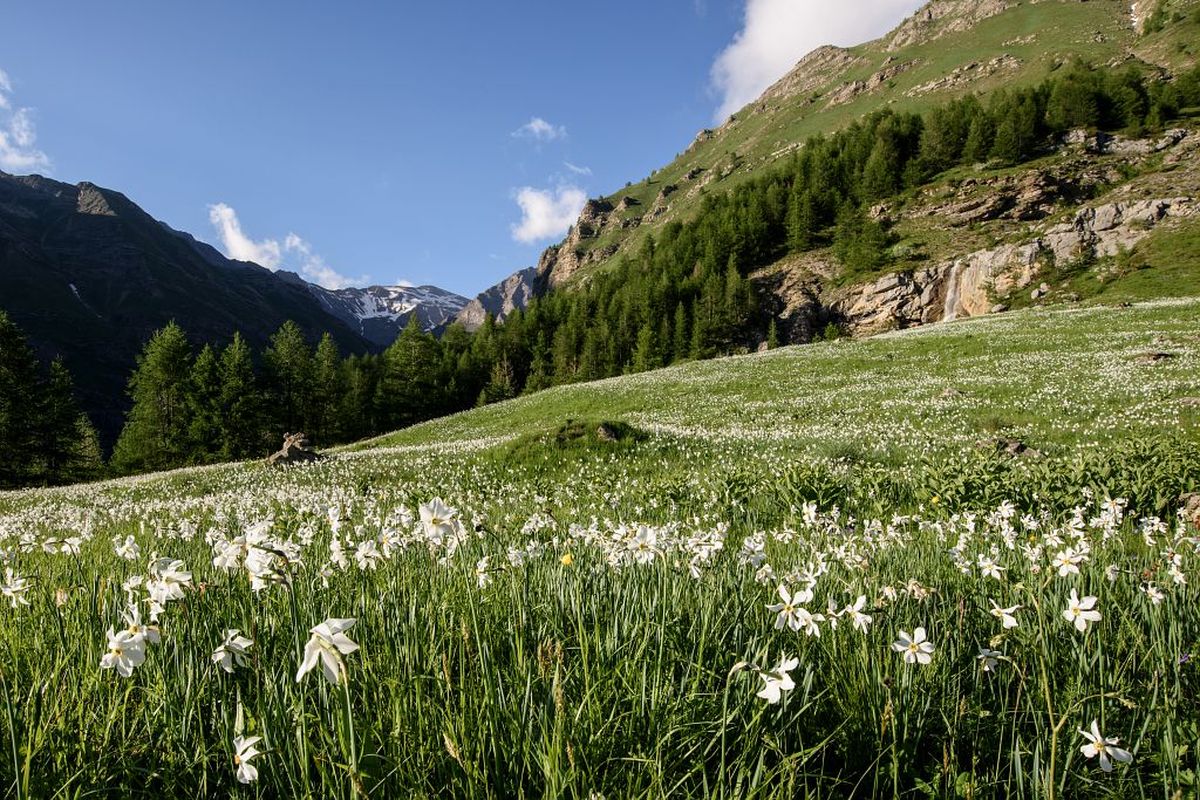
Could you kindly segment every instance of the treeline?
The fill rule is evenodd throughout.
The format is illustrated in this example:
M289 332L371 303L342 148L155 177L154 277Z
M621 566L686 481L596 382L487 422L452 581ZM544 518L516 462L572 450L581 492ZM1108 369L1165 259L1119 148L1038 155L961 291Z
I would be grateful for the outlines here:
M1074 128L1097 128L1137 135L1160 127L1184 109L1200 105L1200 68L1169 82L1146 78L1134 69L1114 73L1076 64L1038 86L997 92L985 101L975 95L937 106L923 115L885 111L868 116L836 134L814 137L786 164L724 193L708 193L692 220L667 224L656 236L647 236L637 252L625 255L567 291L550 292L507 320L496 336L496 365L486 391L497 398L554 385L640 371L675 362L733 352L775 342L773 315L746 276L790 253L829 247L846 268L846 280L886 267L894 240L886 225L869 215L871 206L922 185L948 168L987 162L1005 167L1040 156L1055 140Z
M490 318L473 334L454 324L439 338L420 330L414 320L383 354L343 358L329 335L312 345L293 322L284 325L258 354L238 335L221 348L205 344L195 351L178 325L167 325L149 341L128 384L133 406L112 455L111 470L122 473L261 456L280 444L283 434L304 430L321 446L354 440L462 409L562 384L591 380L776 344L775 312L758 293L748 274L790 253L828 247L844 265L848 279L884 268L891 258L892 232L869 212L873 204L897 198L951 168L985 162L1009 166L1039 156L1069 129L1092 128L1141 135L1200 105L1200 67L1169 82L1145 78L1136 71L1109 72L1075 64L1038 86L951 101L921 115L883 110L831 135L813 137L787 162L726 192L707 194L691 221L670 223L631 252L567 290L550 292L498 325ZM93 474L99 462L94 432L73 406L45 399L69 397L69 378L60 363L43 372L26 364L19 382L0 371L0 445L26 455L0 467L5 485L69 480ZM27 426L12 423L27 408L41 408L39 419L55 419ZM75 430L73 457L62 456L66 442L48 439Z
M491 399L482 392L492 372L494 325L490 322L473 336L457 325L439 339L421 330L415 317L383 354L342 357L332 337L327 334L313 347L295 322L286 322L257 354L238 333L223 348L205 344L195 351L182 328L173 322L156 332L141 353L127 389L133 404L112 455L111 466L116 473L132 473L187 465L261 457L279 446L285 434L303 431L323 447L410 425Z
M0 488L57 484L86 480L100 474L103 464L97 432L76 403L71 375L60 360L54 360L47 366L38 361L25 336L4 312L0 310Z

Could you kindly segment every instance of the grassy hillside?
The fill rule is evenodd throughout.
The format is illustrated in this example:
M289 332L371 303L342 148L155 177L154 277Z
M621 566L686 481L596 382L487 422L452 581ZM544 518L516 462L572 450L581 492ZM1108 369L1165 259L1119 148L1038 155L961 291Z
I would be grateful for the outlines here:
M920 112L964 94L1036 85L1075 59L1098 65L1137 66L1149 72L1183 70L1195 64L1200 31L1196 0L1172 0L1164 4L1166 22L1161 30L1145 34L1135 30L1126 0L1014 2L1003 12L983 19L962 30L941 33L954 18L945 19L903 47L892 47L894 33L881 39L800 64L778 84L718 128L702 132L691 145L660 170L602 198L616 207L625 197L634 200L618 216L626 220L644 216L658 205L666 210L634 227L611 228L578 244L580 249L633 253L647 234L657 231L668 222L693 217L705 193L723 191L757 175L791 153L809 137L839 130L866 114L886 108L899 112ZM575 272L572 281L606 265L609 258Z
M1198 768L1200 615L1195 522L1175 513L1184 492L1200 489L1200 299L1131 306L1024 311L864 340L792 348L553 390L408 429L309 466L274 471L260 464L223 465L94 485L0 494L0 537L5 567L0 781L11 796L156 795L490 797L1171 797L1194 791ZM1093 718L1105 738L1111 774L1083 751Z

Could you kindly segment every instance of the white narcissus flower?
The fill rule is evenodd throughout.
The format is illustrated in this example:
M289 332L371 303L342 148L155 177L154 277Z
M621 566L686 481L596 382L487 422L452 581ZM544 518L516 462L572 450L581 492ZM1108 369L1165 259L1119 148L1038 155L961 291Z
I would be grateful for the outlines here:
M127 629L115 633L110 627L107 632L108 646L108 652L102 657L100 665L101 669L114 669L123 677L130 677L136 667L140 666L145 660L144 640L131 634Z
M258 779L258 769L249 762L261 753L255 746L262 738L258 736L246 737L236 736L233 742L234 752L234 763L237 769L236 775L239 782L246 785Z
M355 618L330 618L310 630L311 637L305 648L304 655L296 676L296 682L300 682L304 675L316 666L320 662L326 679L332 683L338 684L345 673L345 667L341 657L357 650L358 646L343 633L356 623Z
M851 616L854 627L862 633L867 633L868 627L872 621L872 616L863 612L866 602L866 595L859 595L854 604L845 608L842 613L847 614Z
M1080 729L1079 733L1089 741L1080 747L1081 753L1089 759L1099 756L1101 769L1106 772L1112 772L1112 760L1124 763L1132 762L1132 756L1128 751L1116 746L1121 741L1117 738L1106 738L1100 733L1097 720L1093 720L1090 732Z
M253 640L244 636L236 629L227 629L225 633L225 637L223 643L215 649L212 655L212 661L228 673L233 673L235 664L239 667L247 666L245 657L248 651L253 645Z
M1000 566L993 558L981 555L978 558L978 566L983 576L991 577L997 580L1002 579L1002 573L1005 568Z
M1086 631L1089 623L1101 620L1101 613L1095 609L1097 598L1093 596L1086 596L1080 600L1075 589L1072 588L1067 607L1062 613L1064 618L1069 622L1073 623L1077 630L1081 632Z
M118 537L113 537L114 549L117 556L126 560L134 561L140 558L140 548L137 544L133 535L127 535L123 540Z
M419 505L419 513L426 537L433 545L440 546L456 538L459 528L458 513L455 509L448 507L440 498L436 498L429 503Z
M14 609L20 605L31 605L24 595L28 590L28 580L20 577L16 575L11 567L5 568L5 581L4 585L0 585L0 592L5 597L9 598Z
M1159 605L1165 600L1165 594L1157 586L1152 583L1147 583L1142 586L1142 592L1146 595L1153 605Z
M991 672L998 664L1003 655L1001 651L994 650L984 647L980 647L977 661L979 661L984 672Z
M478 588L486 588L492 581L492 577L490 573L490 557L484 556L477 562L475 570Z
M641 564L652 563L657 553L657 530L651 527L642 525L638 529L636 534L629 542L628 547L635 562Z
M763 687L756 695L771 704L777 704L781 698L782 692L789 691L794 688L795 684L789 673L799 665L798 659L784 656L777 667L773 670L758 670L759 677L765 682Z
M935 647L926 638L926 630L922 627L917 627L911 637L907 632L900 630L898 636L898 640L892 644L893 650L902 654L906 663L918 663L924 665L930 664Z
M1006 629L1014 628L1018 626L1018 622L1015 616L1016 612L1022 607L1018 604L1008 608L1001 608L994 600L990 600L992 607L990 613L1002 622L1002 627Z
M794 631L800 630L802 623L799 612L804 610L799 606L805 593L797 592L794 596L785 585L780 584L776 590L782 602L766 605L768 610L777 614L775 624L776 629L787 627Z

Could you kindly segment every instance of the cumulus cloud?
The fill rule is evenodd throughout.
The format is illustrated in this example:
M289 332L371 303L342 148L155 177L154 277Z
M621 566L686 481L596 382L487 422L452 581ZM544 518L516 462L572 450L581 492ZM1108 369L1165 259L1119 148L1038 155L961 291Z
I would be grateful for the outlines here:
M37 135L31 108L15 106L12 98L13 92L11 81L4 71L0 69L0 169L11 172L27 172L35 170L49 171L51 164L49 157L36 146Z
M552 124L540 117L533 117L530 121L513 132L513 136L517 138L527 138L542 142L552 141L566 138L567 132L565 127Z
M558 237L564 234L576 220L587 199L586 191L570 184L551 190L542 190L527 186L516 190L515 198L522 211L522 220L511 227L514 240L527 244Z
M848 0L832 4L824 0L747 0L743 26L732 42L717 58L711 69L711 85L721 100L714 119L720 122L753 100L791 69L799 59L819 46L829 44L844 46L857 44L880 36L921 5L921 0Z
M295 233L288 233L282 243L275 239L255 240L245 233L235 210L225 203L209 205L209 218L216 231L226 255L231 259L254 262L273 271L285 268L296 272L309 281L331 289L366 285L369 281L369 276L350 278L341 274L329 266L320 255L316 254L309 243Z

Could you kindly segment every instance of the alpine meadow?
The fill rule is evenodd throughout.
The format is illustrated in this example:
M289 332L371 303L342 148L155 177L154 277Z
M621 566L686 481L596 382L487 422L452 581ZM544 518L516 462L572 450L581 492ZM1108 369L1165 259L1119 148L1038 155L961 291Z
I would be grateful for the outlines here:
M485 93L526 104L539 80L568 95L518 128L463 86L443 10L337 9L317 18L264 3L232 31L236 7L219 1L209 22L149 8L135 32L125 10L93 11L95 31L168 34L175 23L228 34L218 53L280 25L322 69L368 75L342 91L365 115L348 139L316 122L267 158L253 133L178 186L103 157L95 168L155 200L261 169L265 181L303 149L308 192L271 191L254 219L326 219L331 253L406 234L428 252L389 277L346 256L348 279L294 231L255 238L227 203L206 205L216 247L151 216L120 191L57 179L95 152L35 132L55 120L55 92L35 111L19 104L40 85L0 72L0 462L0 787L11 798L170 797L767 798L1200 798L1200 0L849 1L836 11L798 0L622 8L660 40L659 22L680 35L638 63L591 69L588 82L623 84L632 108L662 82L682 82L660 112L703 124L741 62L814 35L882 37L788 56L739 111L700 133L668 163L606 195L589 197L587 180L619 180L577 119L598 120L597 102L509 52L485 81ZM429 220L440 190L353 175L354 191L334 190L325 145L346 161L401 149L408 169L449 182L514 185L494 239L484 218L458 242ZM248 82L225 98L296 105L295 49L257 37L263 54L231 56ZM479 122L447 143L407 127L382 144L365 120L404 98ZM409 279L471 282L450 267L472 241L481 262L529 256L529 265L472 297ZM433 102L399 75L403 56L378 38L402 21L411 57L439 65ZM592 49L624 47L608 11L558 10ZM701 92L667 62L703 42L726 48ZM455 161L442 146L484 148L484 130L503 125L495 175ZM143 43L95 57L98 77L146 67ZM514 7L492 33L515 42L537 18ZM395 230L352 224L388 196ZM164 97L164 126L192 120L181 101ZM192 112L219 121L222 108L196 93ZM829 15L896 17L830 28ZM49 61L10 56L25 74ZM142 146L149 161L184 156ZM623 169L661 151L624 154ZM332 103L329 84L305 90Z

